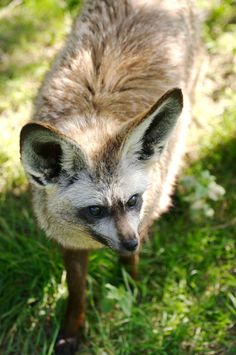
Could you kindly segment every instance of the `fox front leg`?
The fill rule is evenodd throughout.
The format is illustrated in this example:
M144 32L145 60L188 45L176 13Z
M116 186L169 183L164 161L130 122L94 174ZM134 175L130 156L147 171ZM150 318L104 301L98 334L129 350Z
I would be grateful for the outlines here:
M86 278L88 262L88 251L82 250L69 250L63 249L64 262L67 275L68 292L69 292L67 308L65 319L57 340L55 347L55 355L70 355L74 354L77 348L80 338L85 317L85 300Z
M129 256L119 256L119 262L120 262L122 266L124 266L127 271L134 280L137 280L138 278L138 265L139 255L137 254Z

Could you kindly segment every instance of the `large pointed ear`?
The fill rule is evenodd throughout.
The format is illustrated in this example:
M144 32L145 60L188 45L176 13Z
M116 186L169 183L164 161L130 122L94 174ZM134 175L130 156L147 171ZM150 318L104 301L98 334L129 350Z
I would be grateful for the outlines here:
M20 150L22 163L27 174L31 182L37 185L45 186L49 184L56 183L60 177L62 173L66 174L68 177L73 175L78 169L82 169L85 164L85 159L79 147L72 141L54 128L48 125L33 122L27 124L22 128L20 136Z
M127 135L122 148L122 156L132 162L139 160L148 160L156 157L160 155L168 140L176 124L183 107L183 97L181 89L175 88L166 93L155 103L147 113L139 117L134 125L130 127L128 135Z

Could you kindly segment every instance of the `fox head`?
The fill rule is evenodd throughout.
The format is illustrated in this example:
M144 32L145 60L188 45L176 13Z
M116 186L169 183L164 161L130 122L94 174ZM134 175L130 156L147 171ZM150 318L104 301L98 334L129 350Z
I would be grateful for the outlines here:
M90 249L106 245L121 254L128 255L138 251L140 243L139 229L143 218L145 194L151 184L149 173L153 167L153 163L160 159L161 155L181 113L183 105L182 93L180 89L174 89L169 91L154 104L148 112L137 117L127 123L112 137L103 137L96 152L89 154L83 145L65 135L54 127L40 122L34 122L26 124L21 131L20 146L22 163L33 188L33 196L35 211L41 226L49 236L68 248L84 248Z

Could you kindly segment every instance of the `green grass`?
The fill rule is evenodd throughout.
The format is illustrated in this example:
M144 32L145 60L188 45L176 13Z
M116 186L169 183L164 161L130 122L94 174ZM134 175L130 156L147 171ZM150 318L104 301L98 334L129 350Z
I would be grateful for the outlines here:
M200 5L209 12L203 28L203 36L209 55L209 63L206 76L199 87L196 97L195 118L191 128L186 166L181 176L194 176L196 190L200 186L203 195L193 197L183 184L179 184L173 200L173 209L157 222L153 229L153 235L142 251L140 263L140 278L131 291L129 276L118 266L116 254L108 250L91 254L87 296L87 315L83 353L100 355L111 354L125 355L144 354L176 355L189 354L236 354L236 348L236 200L236 117L235 70L236 66L235 3L229 0L221 1L199 1ZM41 1L25 0L9 8L10 1L4 0L0 6L0 113L0 315L0 354L51 354L66 304L65 274L61 258L56 246L45 238L36 225L31 208L30 198L25 178L19 162L18 139L20 128L30 117L31 104L41 80L70 26L72 17L78 7L77 1L67 1L46 0ZM202 181L202 173L205 169L216 178L216 182L225 189L225 195L217 202L208 197L209 184ZM211 219L206 217L201 209L193 214L194 199L200 198L215 212Z

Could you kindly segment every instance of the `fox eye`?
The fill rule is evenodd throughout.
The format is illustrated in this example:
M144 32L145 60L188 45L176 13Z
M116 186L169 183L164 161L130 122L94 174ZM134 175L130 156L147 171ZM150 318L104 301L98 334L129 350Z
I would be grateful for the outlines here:
M90 215L92 215L94 217L102 217L103 211L102 207L98 206L89 206L88 208Z
M107 217L109 217L109 211L107 207L106 206L92 205L94 206L90 206L79 209L76 214L79 218L80 219L84 220L90 223L95 223L97 218L98 220Z
M138 194L136 194L134 195L130 198L126 204L128 208L131 208L135 207L138 201Z

